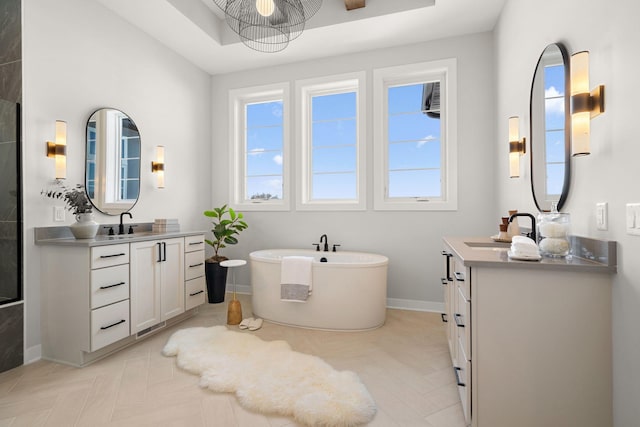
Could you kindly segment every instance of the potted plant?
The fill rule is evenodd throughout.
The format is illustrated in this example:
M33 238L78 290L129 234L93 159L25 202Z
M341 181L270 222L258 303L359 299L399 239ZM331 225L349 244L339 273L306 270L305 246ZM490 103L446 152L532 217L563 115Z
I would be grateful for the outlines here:
M205 271L209 303L219 303L224 301L226 284L227 268L219 265L220 262L229 259L218 252L224 248L228 245L233 245L238 243L237 236L242 231L249 227L243 219L243 214L235 211L225 204L221 207L205 211L204 216L212 218L213 230L212 228L213 240L204 239L206 243L213 247L214 255L206 260L205 267Z
M69 227L74 236L79 239L84 238L94 238L100 225L93 220L92 205L88 198L84 185L78 184L70 188L66 186L59 181L55 181L59 188L46 190L42 190L41 194L47 197L64 201L66 209L72 212L77 221Z

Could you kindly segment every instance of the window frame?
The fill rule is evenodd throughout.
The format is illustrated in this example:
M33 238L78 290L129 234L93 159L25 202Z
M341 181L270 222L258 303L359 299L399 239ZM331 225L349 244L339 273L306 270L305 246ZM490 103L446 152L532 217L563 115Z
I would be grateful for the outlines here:
M229 204L232 208L247 211L290 211L290 115L289 111L290 93L289 82L276 84L229 90L229 98L228 111L231 116L229 122L229 162L230 166L229 193ZM251 200L245 199L246 191L246 134L245 130L246 110L246 105L255 103L276 101L282 100L282 126L283 140L282 153L283 157L282 172L283 187L281 199L259 200Z
M374 145L374 172L373 176L374 210L383 211L393 210L446 211L457 211L457 74L456 67L458 61L454 58L377 69L373 70ZM390 86L415 84L436 80L440 81L442 122L441 127L441 161L442 197L436 200L429 200L421 198L389 198L387 192L389 176L388 165L389 148L388 137L388 90Z
M296 209L304 211L361 211L366 210L366 193L367 189L366 164L366 71L334 75L296 81L296 92L295 115L298 126L299 145L296 166L296 180L298 184L296 194ZM333 199L311 200L312 182L312 134L311 101L313 96L337 94L350 92L354 90L356 95L356 198L352 200Z

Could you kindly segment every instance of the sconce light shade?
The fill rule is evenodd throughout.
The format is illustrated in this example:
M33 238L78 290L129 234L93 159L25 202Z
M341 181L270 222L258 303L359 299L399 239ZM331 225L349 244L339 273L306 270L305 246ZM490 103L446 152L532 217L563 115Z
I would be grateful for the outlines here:
M520 157L526 153L526 137L520 140L519 131L519 116L513 116L509 118L509 162L510 178L516 178L520 176Z
M572 155L575 156L590 155L590 124L591 118L595 117L604 111L604 87L602 84L590 92L589 85L589 51L576 52L571 57L570 69L571 77L571 121Z
M151 166L152 172L157 174L157 188L165 188L164 176L165 156L164 150L164 146L156 146L156 161L151 161Z
M67 128L67 123L63 121L56 121L55 126L55 142L47 141L47 157L51 157L55 158L55 179L66 179L66 150Z

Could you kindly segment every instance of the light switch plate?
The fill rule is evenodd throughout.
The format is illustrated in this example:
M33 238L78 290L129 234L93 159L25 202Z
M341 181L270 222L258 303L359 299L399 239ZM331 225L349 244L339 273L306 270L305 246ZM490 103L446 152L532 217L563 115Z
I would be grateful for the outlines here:
M598 230L608 230L608 203L605 202L601 203L596 203L596 225Z
M634 235L640 235L640 203L627 203L626 206L626 228L627 234Z
M64 207L58 206L54 206L54 221L57 222L64 222L65 220L65 212Z

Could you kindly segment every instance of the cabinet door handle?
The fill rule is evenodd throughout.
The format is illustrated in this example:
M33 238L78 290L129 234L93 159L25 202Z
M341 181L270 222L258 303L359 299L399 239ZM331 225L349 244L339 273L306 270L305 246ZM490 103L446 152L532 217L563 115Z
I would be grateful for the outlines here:
M105 330L113 327L123 323L127 321L125 319L121 319L121 320L112 324L107 326L103 326L99 329L104 330Z
M189 245L197 245L204 244L204 242L200 241L198 242L190 242Z
M441 313L441 316L442 322L447 323L448 323L448 321L447 314L445 313Z
M445 277L441 278L441 282L443 286L447 286L448 285L448 281L447 278L443 278Z
M108 258L117 257L126 255L126 253L117 253L119 254L102 255L100 257L101 259Z
M199 294L204 293L204 290L201 290L194 293L191 293L190 296L194 296Z
M204 262L200 262L202 263L192 264L194 265L189 265L189 268L192 268L200 266L204 264Z
M163 262L166 261L166 242L162 242L163 252L163 256L162 260Z
M156 243L156 244L158 248L158 257L157 262L162 262L162 247L160 242Z
M125 284L125 282L120 282L118 283L110 285L102 286L98 289L106 289L115 287L120 286Z
M450 266L450 262L449 258L451 258L452 254L448 252L443 250L441 253L445 257L446 271L446 278L448 281L452 281L453 279L451 276Z
M459 377L459 371L463 370L462 369L462 368L454 366L454 371L457 385L461 387L466 387L466 384L462 382L461 381Z
M465 325L462 319L462 315L457 313L455 313L454 316L454 320L456 324L457 327L461 327L464 328L465 326Z
M454 275L457 281L465 281L465 274L461 272L454 272Z

